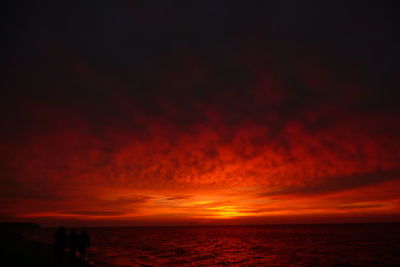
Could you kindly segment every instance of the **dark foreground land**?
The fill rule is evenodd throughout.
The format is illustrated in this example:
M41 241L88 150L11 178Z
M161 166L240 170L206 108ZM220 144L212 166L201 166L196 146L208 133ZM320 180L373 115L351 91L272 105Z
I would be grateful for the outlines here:
M86 267L93 266L86 262L78 259L71 263L65 258L62 263L55 263L53 252L53 246L51 245L25 239L16 234L0 231L0 266L15 267L36 267L59 266L59 267L66 266L79 266Z

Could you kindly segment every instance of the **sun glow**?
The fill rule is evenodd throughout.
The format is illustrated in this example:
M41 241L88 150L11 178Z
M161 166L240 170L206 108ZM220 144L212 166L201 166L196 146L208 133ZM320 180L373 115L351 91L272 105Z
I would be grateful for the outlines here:
M207 209L208 211L212 211L214 213L208 217L218 218L230 218L242 216L243 215L239 212L237 207L235 206L220 206L216 207L212 207Z

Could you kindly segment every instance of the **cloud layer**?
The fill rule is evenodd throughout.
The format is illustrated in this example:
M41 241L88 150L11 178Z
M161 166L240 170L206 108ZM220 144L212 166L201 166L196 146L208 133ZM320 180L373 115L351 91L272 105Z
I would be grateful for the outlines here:
M14 17L5 17L11 24L5 27L5 74L2 80L0 159L0 216L6 219L31 218L49 222L61 219L157 222L165 220L187 222L241 217L268 221L268 216L329 216L333 220L340 213L362 212L363 216L399 216L399 195L392 192L400 183L400 139L397 67L399 56L396 46L394 17L389 6L353 6L337 0L335 4L316 1L301 5L295 1L273 1L263 6L227 4L180 4L156 7L117 1L100 1L96 9L83 2L35 5ZM381 193L371 194L370 189L379 186ZM9 6L9 12L17 12L17 7Z

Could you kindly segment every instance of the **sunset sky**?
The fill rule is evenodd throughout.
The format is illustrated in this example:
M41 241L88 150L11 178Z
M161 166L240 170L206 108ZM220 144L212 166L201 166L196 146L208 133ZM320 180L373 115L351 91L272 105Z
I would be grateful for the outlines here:
M1 10L2 40L0 119L0 221L30 221L48 225L182 225L359 222L400 222L400 121L399 38L395 6L388 1L364 1L352 5L347 1L156 1L115 0L111 1L50 1L14 1Z

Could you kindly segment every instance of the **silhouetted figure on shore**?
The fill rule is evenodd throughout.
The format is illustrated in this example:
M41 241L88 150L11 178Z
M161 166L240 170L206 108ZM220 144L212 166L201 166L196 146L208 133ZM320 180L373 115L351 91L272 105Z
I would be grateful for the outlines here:
M87 249L90 245L90 237L88 234L86 229L84 229L80 235L79 238L78 247L79 255L81 259L85 259Z
M54 234L54 257L56 262L59 263L63 261L65 248L67 247L67 240L66 229L62 226L60 226Z
M71 262L75 261L76 257L76 254L78 246L78 235L77 235L75 230L73 228L70 232L70 234L68 240L69 241L68 245L69 251L69 261Z

